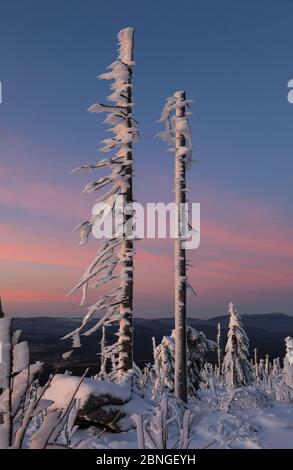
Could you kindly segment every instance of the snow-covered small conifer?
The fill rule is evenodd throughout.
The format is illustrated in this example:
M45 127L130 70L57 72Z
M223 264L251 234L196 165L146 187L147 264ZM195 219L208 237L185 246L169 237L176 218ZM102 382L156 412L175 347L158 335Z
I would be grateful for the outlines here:
M232 301L229 305L229 310L230 320L229 325L228 338L225 350L225 355L223 363L223 369L228 387L232 389L251 384L254 380L253 368L249 360L249 341L242 323L241 318L236 309Z
M198 390L202 381L201 372L204 364L205 356L208 351L213 351L216 349L216 345L215 341L207 339L203 332L199 332L187 325L187 389L189 395L194 396ZM156 390L162 393L165 387L171 391L175 390L174 380L175 366L175 352L176 330L173 330L171 336L164 336L161 343L155 348L154 355L155 362L154 369L156 376L156 382L155 386Z
M293 390L293 338L289 336L285 338L286 350L286 355L284 359L284 370L285 380L286 384L292 388Z

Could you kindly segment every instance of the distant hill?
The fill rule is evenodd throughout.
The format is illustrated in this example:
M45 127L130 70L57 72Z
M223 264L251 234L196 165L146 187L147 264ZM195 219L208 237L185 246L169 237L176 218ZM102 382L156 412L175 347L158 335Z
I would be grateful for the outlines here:
M81 323L79 318L55 317L36 317L22 318L14 318L14 328L23 330L23 339L29 340L32 360L44 361L50 370L60 363L62 353L70 348L70 341L61 341L60 338L77 327ZM257 346L260 358L268 354L272 358L285 356L284 338L289 335L293 337L293 317L280 313L270 313L258 315L243 315L242 318L245 328L250 340L251 352ZM137 364L141 366L152 361L152 336L158 344L164 335L169 335L174 325L174 318L154 318L150 319L136 318L134 324L134 351ZM99 351L100 331L90 337L82 337L83 347L76 350L67 367L77 373L90 366L93 373L98 368L99 362ZM204 332L209 339L216 339L217 324L221 323L223 335L223 343L225 344L229 319L228 316L219 316L206 320L190 318L187 323L196 329ZM109 328L107 334L110 344L114 339L115 328ZM213 360L213 356L208 359Z

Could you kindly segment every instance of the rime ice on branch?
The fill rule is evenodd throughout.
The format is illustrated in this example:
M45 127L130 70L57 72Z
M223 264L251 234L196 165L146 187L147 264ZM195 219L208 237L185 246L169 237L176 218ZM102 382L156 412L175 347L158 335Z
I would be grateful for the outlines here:
M137 123L133 117L132 80L134 37L134 28L126 28L118 33L119 51L118 59L108 67L109 71L99 76L100 79L112 80L111 88L112 92L108 99L114 105L94 104L87 110L92 113L106 113L105 123L109 124L113 137L102 140L103 147L99 150L106 153L115 152L109 158L103 159L96 164L84 165L73 171L89 171L101 169L108 169L110 173L86 185L83 192L88 193L96 191L108 185L110 189L97 202L109 204L112 210L117 209L118 195L123 201L123 206L132 204L133 200L132 185L132 145L138 138ZM126 238L124 231L120 239L114 237L103 242L93 261L71 292L82 289L82 296L81 305L86 301L88 286L99 287L114 279L118 279L118 284L107 294L99 297L98 301L89 307L80 327L65 337L72 337L74 346L80 346L79 334L95 313L103 312L102 316L93 327L84 332L88 336L101 326L119 322L118 340L115 344L106 346L104 352L111 360L114 365L114 377L119 378L123 373L132 368L133 361L132 357L133 343L132 320L133 298L133 260L134 252L132 239ZM86 243L91 232L97 216L93 216L79 225L81 240L80 244ZM124 230L131 218L131 214L123 215L123 221L122 225Z
M184 246L186 223L186 217L185 210L180 210L186 202L186 169L190 166L192 150L191 135L189 123L186 116L189 114L186 109L189 105L190 101L186 99L185 91L176 91L174 95L166 100L162 115L160 120L166 124L166 131L159 134L162 139L167 141L170 145L170 150L175 152L175 200L177 208L177 232L175 240L175 328L176 332L175 353L175 396L187 403L186 338L186 288L190 286L187 279L187 273L186 252Z

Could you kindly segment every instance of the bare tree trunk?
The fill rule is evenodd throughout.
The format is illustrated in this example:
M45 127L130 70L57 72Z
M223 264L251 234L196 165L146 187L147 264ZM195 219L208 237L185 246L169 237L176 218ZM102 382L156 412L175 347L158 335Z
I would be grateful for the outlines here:
M101 359L100 372L100 376L103 378L105 378L107 373L107 356L105 355L106 339L106 327L104 324L102 327L102 336L100 344L101 352Z
M184 218L185 212L181 209L186 201L186 164L185 155L181 155L178 149L185 146L185 137L180 130L180 126L176 126L176 143L175 166L175 201L178 213L178 232L175 241L175 396L185 402L187 402L187 375L186 352L186 252L183 243L185 224ZM176 119L185 117L185 106L180 107L176 106ZM180 101L185 101L185 92L176 92L176 98Z

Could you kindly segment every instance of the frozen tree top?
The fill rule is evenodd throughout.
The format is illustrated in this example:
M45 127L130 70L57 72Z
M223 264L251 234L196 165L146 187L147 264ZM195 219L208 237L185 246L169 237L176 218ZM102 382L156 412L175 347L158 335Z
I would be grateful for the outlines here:
M230 302L228 305L228 312L230 315L230 327L235 326L233 325L238 325L240 321L240 318L235 305L233 302Z
M128 65L133 65L134 63L133 59L134 35L134 28L132 27L127 27L119 32L117 36L118 37L119 47L119 59L124 63Z
M174 92L173 96L176 98L183 99L185 99L185 92L184 90L181 90Z
M184 157L187 164L187 168L190 168L192 160L191 161L192 153L192 142L191 131L187 116L191 114L190 109L191 100L186 99L186 94L184 90L178 90L171 96L167 98L159 121L165 123L165 131L158 134L159 137L170 145L170 151L176 151L176 158ZM176 141L176 133L180 134L184 137L185 145L177 146Z

